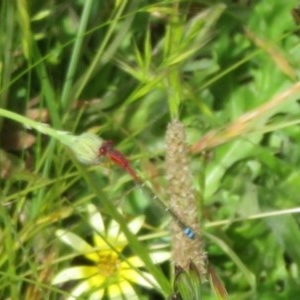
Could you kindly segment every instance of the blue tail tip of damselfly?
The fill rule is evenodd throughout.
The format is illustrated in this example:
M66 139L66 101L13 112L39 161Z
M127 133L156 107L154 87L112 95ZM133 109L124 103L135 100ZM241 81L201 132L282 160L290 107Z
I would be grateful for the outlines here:
M187 227L183 229L185 230L183 231L186 236L190 239L194 239L195 238L195 234L193 230L191 228Z

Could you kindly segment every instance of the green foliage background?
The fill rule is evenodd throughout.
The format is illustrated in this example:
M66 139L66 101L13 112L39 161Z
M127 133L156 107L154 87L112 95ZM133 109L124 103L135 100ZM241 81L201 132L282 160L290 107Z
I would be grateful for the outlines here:
M145 1L81 1L1 1L0 32L1 108L50 124L54 128L78 134L87 131L95 132L105 139L111 139L122 152L127 154L140 175L154 181L157 191L167 200L164 164L165 149L164 142L166 127L170 120L178 118L186 125L188 143L192 146L207 142L208 157L195 147L190 159L195 189L199 195L200 212L209 258L232 299L296 299L299 294L300 243L299 220L300 109L298 91L292 88L299 78L299 30L297 23L297 1ZM81 210L85 203L93 202L110 219L117 205L122 206L128 215L146 214L148 223L160 231L165 212L157 213L157 205L137 192L128 175L106 162L88 171L74 160L68 149L22 124L2 118L0 122L1 129L0 162L1 166L0 217L0 299L59 299L68 293L50 285L53 274L70 263L65 247L54 236L55 229L63 227L87 236L88 224ZM148 271L153 274L161 285L160 295L172 294L172 276L147 262ZM287 97L271 109L263 110L261 106L285 90ZM250 121L234 123L252 109L257 113ZM204 289L203 299L215 299L208 284ZM132 240L134 251L147 261L143 250ZM216 133L215 143L201 137L212 132ZM141 297L151 299L149 292L140 290Z

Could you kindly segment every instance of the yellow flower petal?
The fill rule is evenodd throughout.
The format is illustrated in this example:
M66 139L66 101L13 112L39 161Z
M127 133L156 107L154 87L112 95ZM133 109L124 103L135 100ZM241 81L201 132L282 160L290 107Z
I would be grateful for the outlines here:
M97 249L106 250L110 250L111 248L105 240L98 234L94 234L93 236L93 240L94 244L95 245Z
M85 278L97 275L100 276L99 273L99 269L94 266L75 266L77 267L73 267L65 269L58 273L52 280L52 284L59 284L68 281L72 280L76 280ZM103 277L103 282L105 279L105 277L101 276Z
M108 297L110 299L119 299L121 298L120 294L121 296L121 290L119 286L119 284L113 284L109 285L107 289Z
M57 230L56 233L57 237L61 240L66 244L70 246L80 254L84 255L89 259L93 261L98 261L98 256L97 254L91 245L90 245L80 237L77 235L68 231L64 230Z

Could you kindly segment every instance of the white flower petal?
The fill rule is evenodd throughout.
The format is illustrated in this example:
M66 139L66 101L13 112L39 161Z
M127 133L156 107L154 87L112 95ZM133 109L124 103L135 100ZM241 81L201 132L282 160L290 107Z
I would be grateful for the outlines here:
M132 269L133 267L137 268L145 266L144 262L140 257L136 256L132 256L121 262L121 269Z
M131 232L135 234L136 233L140 230L145 220L145 216L141 215L142 216L139 216L135 218L129 222L128 226L131 231Z
M99 300L103 298L104 292L105 290L103 289L99 289L101 290L98 290L90 295L89 298L89 300Z
M108 288L108 298L112 300L127 299L133 300L137 300L139 299L135 291L130 283L126 281L123 281L118 284L110 285Z
M150 256L154 264L159 264L165 261L170 259L171 255L170 251L155 251L157 252L150 253Z
M140 216L135 218L128 223L128 227L130 231L134 234L136 234L141 228L144 222L145 218L145 216ZM121 232L118 236L116 240L117 243L123 244L127 245L128 243L126 236Z
M139 298L134 289L130 283L126 281L122 281L119 285L121 290L121 292L125 297L126 299L135 300L139 300Z
M77 235L71 232L64 230L57 230L56 233L57 237L61 240L66 244L70 246L80 254L84 255L89 259L93 261L98 261L99 257L91 245L90 245L80 237Z
M142 267L145 265L143 260L138 256L132 256L121 262L121 267L125 269L132 269L133 267L140 268L138 267ZM154 264L158 264L170 259L170 252L166 251L160 251L162 252L158 252L150 253L150 257L151 257Z
M89 204L88 206L87 204L87 209L90 216L89 217L89 222L90 224L97 232L105 234L105 228L102 216L95 206L93 204Z
M138 272L132 269L128 269L130 270L124 271L122 272L122 276L127 280L149 289L154 288L158 288L159 286L157 282L154 277L150 274L149 273L140 271Z
M112 220L109 224L107 232L107 235L111 241L117 240L118 234L119 236L120 228L120 227L118 223L114 220Z
M88 281L84 281L79 284L75 286L75 288L71 291L71 295L66 299L68 300L78 300L78 297L82 295L84 293L90 290L90 285Z
M72 232L60 229L61 230L57 230L56 233L57 237L66 244L70 246L78 252L81 253L92 251L92 247L85 241L80 237Z
M93 276L98 274L98 270L96 267L92 266L75 266L77 267L73 267L65 269L59 272L52 280L52 284L59 284L68 281L72 280L76 280L84 278Z

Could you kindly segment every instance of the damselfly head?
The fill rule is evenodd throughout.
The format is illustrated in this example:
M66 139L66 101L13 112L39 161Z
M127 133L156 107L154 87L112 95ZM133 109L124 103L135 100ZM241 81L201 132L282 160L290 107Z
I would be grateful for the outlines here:
M113 148L113 143L114 145L113 141L109 140L108 141L104 141L101 145L99 149L99 155L100 157L107 156L107 155Z

